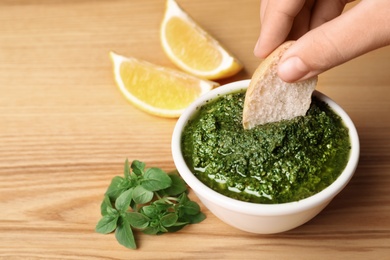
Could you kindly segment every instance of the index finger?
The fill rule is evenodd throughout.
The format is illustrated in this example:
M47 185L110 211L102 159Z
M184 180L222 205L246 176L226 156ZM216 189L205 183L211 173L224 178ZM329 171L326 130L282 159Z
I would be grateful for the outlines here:
M261 19L261 31L260 36L255 48L254 52L256 56L264 58L278 46L285 41L288 35L291 30L295 18L298 14L305 4L306 0L298 0L294 1L288 0L266 0L261 3L260 17Z

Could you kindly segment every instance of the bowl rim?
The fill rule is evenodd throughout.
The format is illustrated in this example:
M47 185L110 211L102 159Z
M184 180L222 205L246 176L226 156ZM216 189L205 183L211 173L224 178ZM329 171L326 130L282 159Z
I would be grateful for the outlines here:
M179 118L175 126L172 136L171 149L174 162L178 172L184 180L199 197L206 197L208 201L212 201L220 206L228 209L234 211L252 215L263 215L270 216L286 214L294 214L320 205L321 204L328 203L345 187L352 177L358 164L360 149L359 137L355 126L353 122L346 112L334 101L324 94L316 90L314 91L313 95L326 102L342 119L344 123L348 128L351 142L351 147L350 158L345 168L338 178L333 183L323 190L307 198L297 201L278 204L263 204L240 201L221 194L208 187L203 183L189 170L181 152L181 131L197 109L208 101L216 98L222 95L239 91L240 89L244 90L249 86L250 80L241 80L235 82L229 83L212 90L201 96L186 109Z

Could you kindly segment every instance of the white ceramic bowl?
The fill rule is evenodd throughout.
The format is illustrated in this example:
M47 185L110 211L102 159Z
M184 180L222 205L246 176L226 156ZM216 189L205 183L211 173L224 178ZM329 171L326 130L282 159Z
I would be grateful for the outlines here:
M267 234L283 232L299 226L305 223L314 217L329 204L332 199L347 185L354 173L358 163L360 149L358 135L355 127L350 118L343 109L328 97L317 91L313 94L327 103L342 119L348 128L352 146L349 160L344 170L336 180L329 186L320 192L312 196L299 201L280 204L259 204L241 201L224 196L208 187L199 180L193 174L186 164L181 151L181 137L183 129L198 107L203 105L207 100L214 99L219 95L227 94L242 89L246 89L249 84L250 80L243 80L224 85L209 92L202 96L187 108L178 121L173 132L172 143L172 151L174 162L180 175L196 194L204 205L214 214L223 221L232 226L248 232L263 234Z

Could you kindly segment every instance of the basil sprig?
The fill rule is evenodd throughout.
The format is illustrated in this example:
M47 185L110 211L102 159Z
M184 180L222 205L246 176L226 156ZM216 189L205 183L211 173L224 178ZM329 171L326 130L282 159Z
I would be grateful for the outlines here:
M96 226L96 232L104 234L115 232L115 237L120 244L128 248L136 249L136 245L133 230L139 230L146 234L159 234L178 231L186 225L198 223L204 220L205 216L200 210L199 205L195 202L190 200L187 194L187 187L183 179L175 172L169 174L158 168L151 168L145 169L145 163L135 160L130 166L128 160L125 160L124 176L117 176L113 178L105 194L101 207L101 213L102 217Z

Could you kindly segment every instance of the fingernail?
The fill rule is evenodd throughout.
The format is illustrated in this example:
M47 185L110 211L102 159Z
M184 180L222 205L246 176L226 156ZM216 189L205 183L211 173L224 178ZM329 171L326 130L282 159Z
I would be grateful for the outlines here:
M297 81L302 80L309 77L310 72L311 72L309 67L298 57L293 57L289 58L278 66L278 74L281 79L287 82L293 82Z

